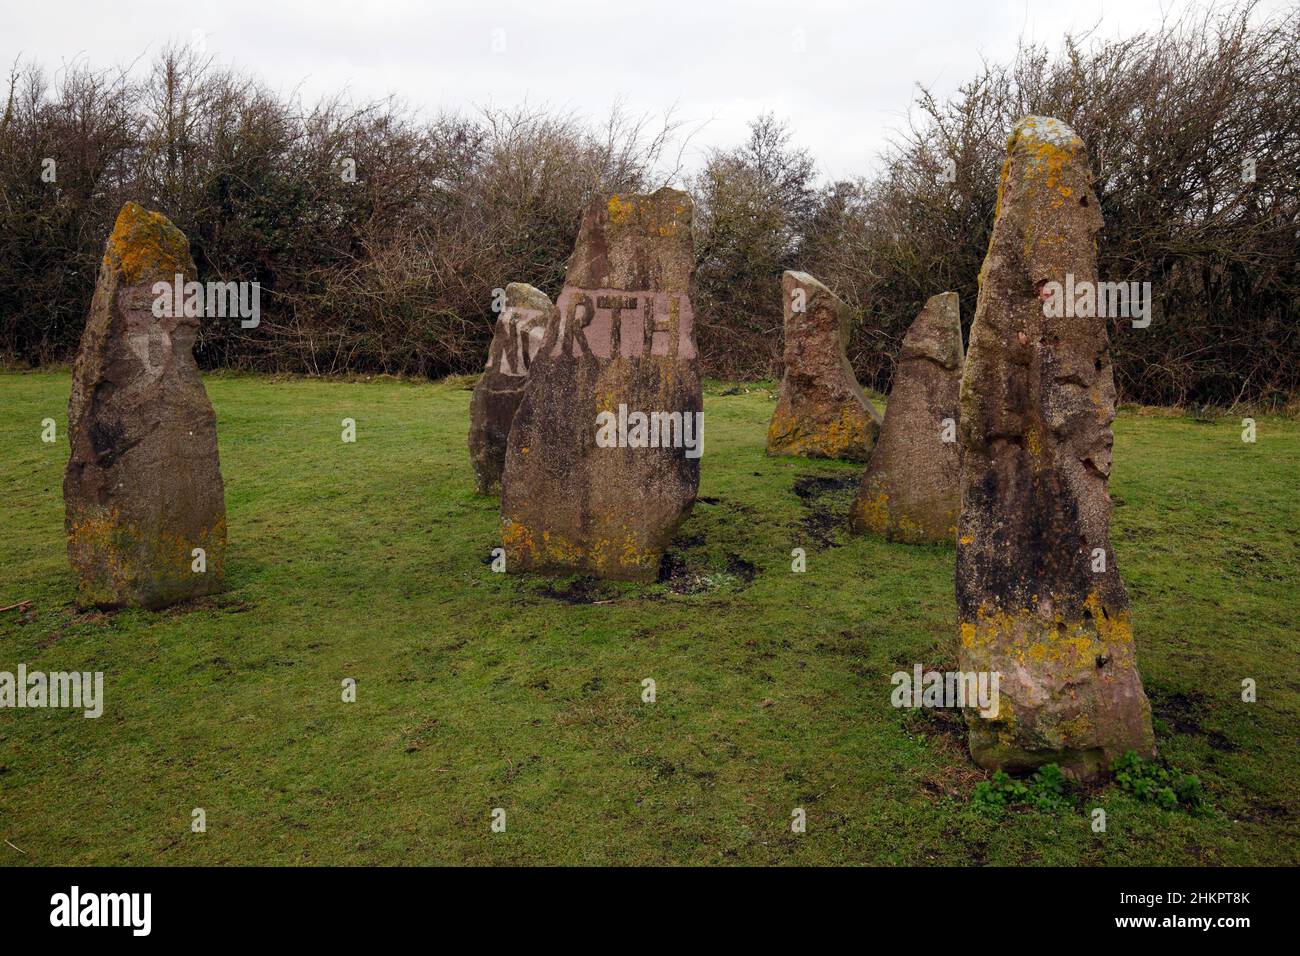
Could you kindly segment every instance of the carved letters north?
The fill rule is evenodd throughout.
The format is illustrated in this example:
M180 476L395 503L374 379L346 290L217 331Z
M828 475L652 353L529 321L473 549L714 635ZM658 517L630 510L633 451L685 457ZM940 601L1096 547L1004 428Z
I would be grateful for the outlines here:
M602 289L591 290L566 287L558 298L556 313L548 327L542 351L550 357L566 356L607 360L614 357L628 358L652 356L680 360L693 360L696 356L692 332L693 314L688 296L680 293L632 292Z

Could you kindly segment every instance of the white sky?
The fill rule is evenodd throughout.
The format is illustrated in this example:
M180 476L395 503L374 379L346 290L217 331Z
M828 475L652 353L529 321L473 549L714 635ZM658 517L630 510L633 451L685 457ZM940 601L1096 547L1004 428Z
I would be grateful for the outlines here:
M1127 35L1176 16L1193 4L1172 0L917 0L910 2L836 2L832 0L530 0L443 0L439 2L304 0L225 0L185 4L139 0L108 4L95 0L5 0L0 60L5 66L21 54L52 71L80 56L99 66L127 63L173 39L187 42L200 29L210 55L252 73L282 93L299 87L307 100L345 88L358 100L395 94L422 111L471 110L477 104L550 106L598 120L619 97L631 113L659 115L672 106L678 118L698 127L687 161L693 164L707 146L733 146L744 138L746 121L766 109L790 120L797 144L813 152L825 177L851 176L867 172L892 130L902 126L918 82L946 95L977 72L982 58L1007 60L1021 35L1057 48L1064 31L1098 26L1098 36ZM1262 0L1261 15L1285 9L1290 0ZM798 31L803 31L804 52L797 52ZM505 52L492 50L504 36Z

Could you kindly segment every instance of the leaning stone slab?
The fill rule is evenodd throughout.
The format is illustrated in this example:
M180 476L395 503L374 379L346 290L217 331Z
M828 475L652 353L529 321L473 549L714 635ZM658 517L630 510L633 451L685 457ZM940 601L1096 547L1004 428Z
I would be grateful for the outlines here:
M200 321L190 316L154 317L155 283L193 278L195 271L185 236L166 217L129 202L122 209L108 242L74 368L69 410L70 458L64 477L65 520L69 558L79 580L79 602L86 606L156 608L221 590L227 537L224 492L218 459L215 415L201 381L191 350Z
M894 541L910 543L954 542L960 505L960 459L956 428L963 354L958 295L950 292L931 297L904 337L884 420L850 513L850 528L857 533L872 533Z
M999 672L999 705L992 720L967 709L970 752L979 765L990 768L1027 769L1052 762L1077 779L1096 778L1129 749L1145 757L1155 753L1150 711L1137 667L1129 603L1109 540L1111 463L1115 392L1105 320L1099 317L1048 318L1040 292L1050 282L1097 282L1095 234L1103 226L1082 140L1059 120L1030 116L1018 121L1008 143L993 233L985 262L961 387L962 507L958 530L956 582L962 671Z
M527 383L528 369L544 337L547 319L553 306L548 296L532 286L522 283L511 283L505 287L505 304L497 322L484 371L474 389L470 406L469 450L479 493L490 494L499 491L509 432Z
M847 306L816 279L804 272L786 271L783 276L784 324L784 373L775 410L768 428L767 447L768 454L866 461L873 447L882 419L857 382L846 353L850 330L850 312Z
M689 288L694 264L690 197L666 187L650 195L615 195L587 207L567 270L565 285L548 322L545 339L532 363L525 392L510 432L502 483L502 532L508 570L591 573L605 578L647 581L655 579L664 549L693 504L697 492L702 441L702 397Z

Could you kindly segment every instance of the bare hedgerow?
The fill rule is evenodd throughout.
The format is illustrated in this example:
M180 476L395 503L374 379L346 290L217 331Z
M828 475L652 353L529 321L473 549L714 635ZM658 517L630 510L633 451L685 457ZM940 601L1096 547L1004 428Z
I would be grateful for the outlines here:
M1059 58L1024 45L1011 65L991 64L945 103L920 90L917 119L889 153L883 174L874 181L839 185L826 199L820 230L808 237L809 265L864 316L849 354L864 381L887 389L901 337L929 295L949 288L960 293L967 329L975 306L980 266L988 244L1007 132L1017 117L1029 113L1058 116L1087 141L1106 225L1098 240L1101 278L1151 282L1155 293L1154 322L1140 331L1121 319L1111 324L1112 354L1124 399L1161 403L1283 402L1300 387L1300 367L1278 357L1294 355L1300 342L1300 184L1294 159L1300 144L1300 12L1251 26L1254 4L1242 4L1222 13L1204 12L1127 39L1092 43L1087 36L1069 37Z
M772 114L764 114L750 123L748 139L737 149L711 151L702 170L687 182L696 202L697 267L695 305L698 316L698 342L705 365L711 373L727 377L779 375L782 350L782 272L799 266L804 240L817 207L812 156L792 144L792 131Z
M433 376L480 369L495 318L491 291L520 280L557 295L585 201L605 191L652 189L681 177L682 128L670 115L655 123L617 110L602 124L529 106L423 118L396 99L357 103L341 96L311 104L270 93L255 80L214 63L191 46L162 49L146 72L95 68L79 60L49 78L36 66L13 64L0 120L0 361L36 364L69 360L77 345L106 236L123 201L131 199L164 212L189 236L201 279L261 282L261 326L208 322L195 351L202 365L315 373L373 371ZM687 181L697 206L699 343L707 372L736 378L780 374L782 270L806 269L831 286L859 315L849 354L863 382L887 391L902 335L931 294L955 289L969 327L1009 128L1022 113L1055 114L1086 139L1106 222L1099 248L1102 279L1152 282L1155 317L1149 328L1112 325L1112 353L1123 398L1150 403L1284 402L1300 388L1300 366L1289 360L1300 344L1300 115L1300 10L1264 20L1249 2L1187 17L1125 40L1070 36L1059 54L1024 45L1010 64L989 64L946 101L920 89L913 116L870 179L816 185L813 161L778 118L760 115L738 147L713 151Z
M599 127L538 108L486 109L472 116L445 114L426 122L395 99L356 104L340 96L310 105L273 95L250 78L218 65L191 46L172 46L160 51L144 80L131 81L128 71L96 71L79 61L51 84L36 67L14 66L0 128L0 359L37 364L70 359L80 336L104 242L121 204L130 198L167 214L188 236L201 279L260 281L263 320L255 330L228 323L206 323L195 352L202 365L316 373L364 371L435 375L480 368L494 321L491 290L524 280L557 294L583 205L597 192L654 188L680 171L676 121L630 116L617 106ZM43 158L56 160L57 181L40 181Z

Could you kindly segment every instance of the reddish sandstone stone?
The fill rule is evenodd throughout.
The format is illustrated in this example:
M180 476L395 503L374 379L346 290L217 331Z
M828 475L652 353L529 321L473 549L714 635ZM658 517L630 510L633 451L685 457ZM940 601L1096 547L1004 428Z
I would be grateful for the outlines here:
M698 486L699 461L686 446L698 436L702 397L689 288L694 264L690 197L666 187L650 195L615 195L595 202L585 211L563 290L550 317L544 341L530 368L527 386L510 432L502 483L502 532L509 570L590 573L613 579L654 580L665 547L693 504ZM598 420L613 421L618 434L649 440L629 427L635 415L656 416L655 445L600 447Z
M971 754L982 767L1027 769L1054 761L1068 774L1085 779L1104 774L1127 749L1151 757L1154 747L1150 709L1137 668L1129 602L1109 540L1111 455L1115 392L1104 317L1047 318L1038 292L1047 282L1097 282L1096 233L1103 226L1082 140L1058 119L1028 116L1018 122L1009 140L993 233L985 261L961 387L962 507L958 530L956 585L962 670L1000 673L1000 708L992 720L967 711Z
M904 338L881 431L850 514L851 530L877 534L890 540L910 543L951 542L955 540L960 501L960 459L956 428L963 353L958 297L951 292L931 297Z
M768 454L867 461L882 419L857 382L846 353L850 328L850 309L815 278L805 273L789 271L783 273L784 325L784 372L777 404L768 428L767 447Z
M83 605L159 607L222 589L227 528L223 484L219 468L215 417L191 353L199 319L183 316L156 318L154 282L193 278L194 268L185 236L162 215L128 202L121 210L101 264L95 293L75 364L69 410L70 458L63 481L69 556L79 580L79 600ZM195 571L195 548L204 550L205 571Z
M547 320L554 305L544 293L525 283L510 283L505 290L505 306L498 319L485 368L475 387L470 406L469 448L479 493L490 494L499 491L509 432L526 386L529 366L544 337Z

